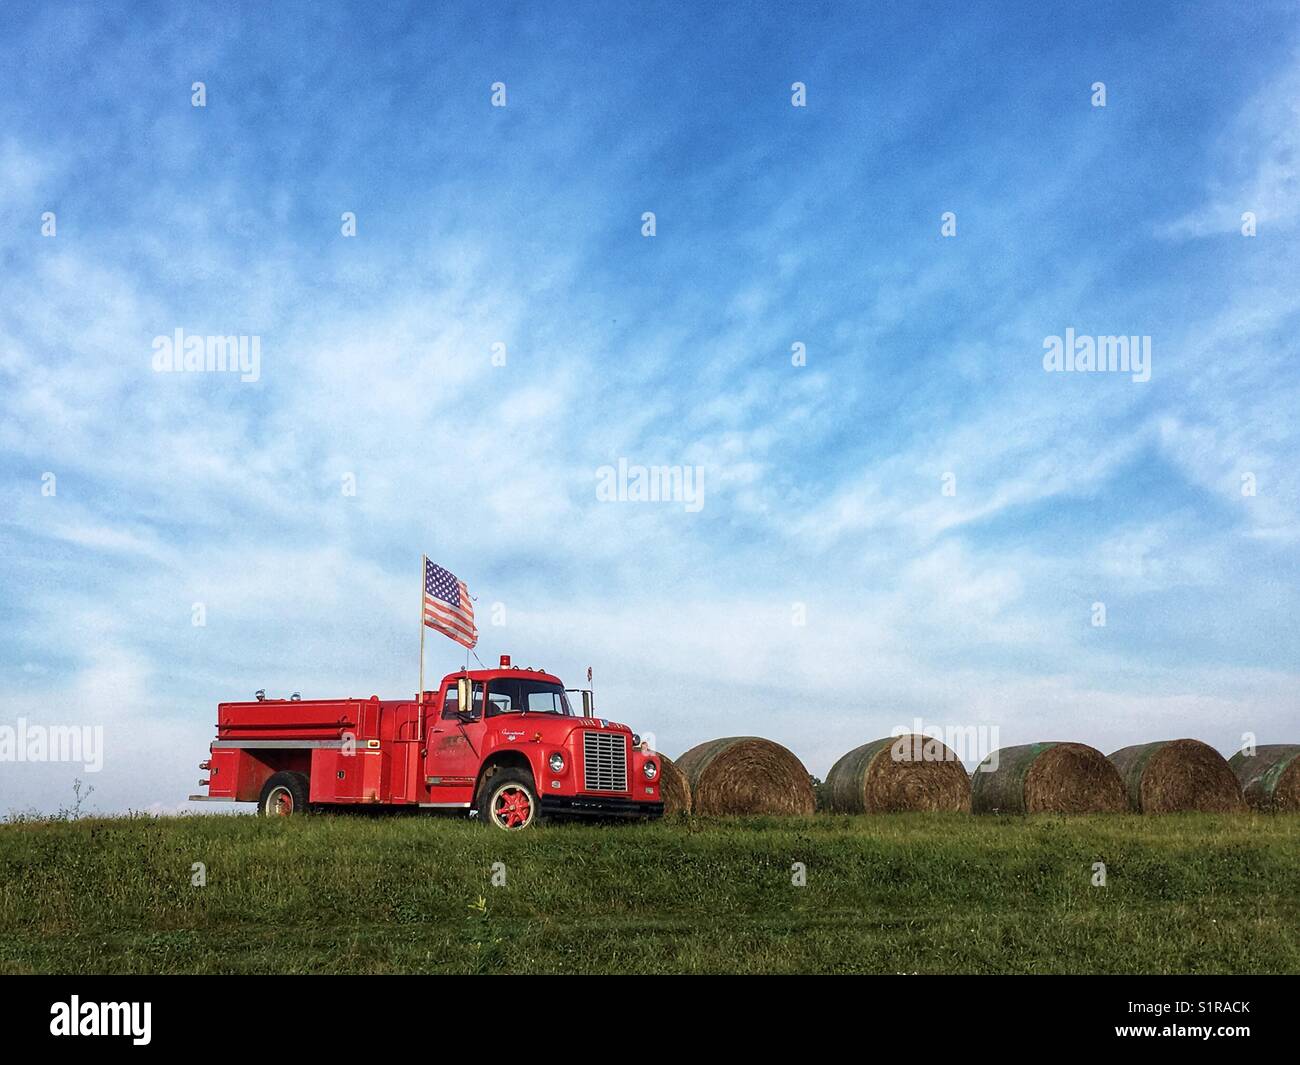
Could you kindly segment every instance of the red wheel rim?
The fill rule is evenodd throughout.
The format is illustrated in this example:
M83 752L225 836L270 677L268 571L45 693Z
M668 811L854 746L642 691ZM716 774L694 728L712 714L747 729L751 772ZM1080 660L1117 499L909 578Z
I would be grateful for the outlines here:
M532 803L528 792L520 786L511 785L501 789L494 798L493 815L498 824L508 829L522 827L529 822L532 812Z
M288 816L292 814L294 805L292 794L282 788L277 790L272 794L269 812L277 816Z

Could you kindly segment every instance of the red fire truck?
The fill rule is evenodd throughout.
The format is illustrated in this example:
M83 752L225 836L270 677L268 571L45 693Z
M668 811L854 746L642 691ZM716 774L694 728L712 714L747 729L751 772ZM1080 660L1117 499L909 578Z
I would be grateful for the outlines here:
M216 738L204 763L206 794L189 796L193 800L256 802L259 814L280 816L359 805L464 810L501 829L520 830L545 816L661 817L658 757L625 725L594 717L590 691L582 691L582 717L575 714L560 678L540 670L513 666L504 654L498 668L447 674L439 689L407 701L368 699L268 699L259 691L256 701L219 703Z

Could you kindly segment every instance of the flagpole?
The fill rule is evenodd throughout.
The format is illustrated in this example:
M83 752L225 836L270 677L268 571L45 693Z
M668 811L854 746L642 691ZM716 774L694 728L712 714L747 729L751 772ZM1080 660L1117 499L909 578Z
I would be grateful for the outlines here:
M421 590L420 619L419 683L418 700L418 732L417 739L422 745L423 739L424 666L424 640L425 634L424 607L425 585L427 574L427 556L422 555L420 586Z

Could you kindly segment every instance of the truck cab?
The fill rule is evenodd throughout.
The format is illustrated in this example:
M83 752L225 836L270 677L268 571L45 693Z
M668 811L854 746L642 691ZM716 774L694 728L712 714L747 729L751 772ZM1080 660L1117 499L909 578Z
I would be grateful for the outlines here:
M267 700L219 704L217 734L206 762L208 794L191 796L192 800L257 802L259 814L282 815L360 805L399 806L466 811L499 829L521 830L548 816L661 817L658 757L628 726L595 716L590 692L579 692L582 707L575 709L560 678L539 669L516 667L504 655L498 668L449 673L437 688L405 701L361 700Z
M508 657L500 669L447 675L431 706L431 720L427 728L426 779L431 804L466 804L501 828L525 828L537 815L655 815L663 812L658 786L658 762L626 725L576 713L560 678L542 671L509 666Z

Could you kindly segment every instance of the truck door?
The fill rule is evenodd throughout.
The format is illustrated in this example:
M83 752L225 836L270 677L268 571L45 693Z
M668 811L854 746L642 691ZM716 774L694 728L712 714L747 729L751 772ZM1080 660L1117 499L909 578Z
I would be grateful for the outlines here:
M388 728L381 733L381 737L391 735L387 753L389 760L389 789L393 803L417 803L422 795L422 761L420 757L421 744L418 726L420 708L415 704L405 703L387 709L391 719Z
M472 801L472 792L481 759L483 736L485 729L483 708L484 684L476 681L472 686L470 721L460 718L457 688L453 678L444 688L439 711L431 722L426 769L431 802L464 803Z

